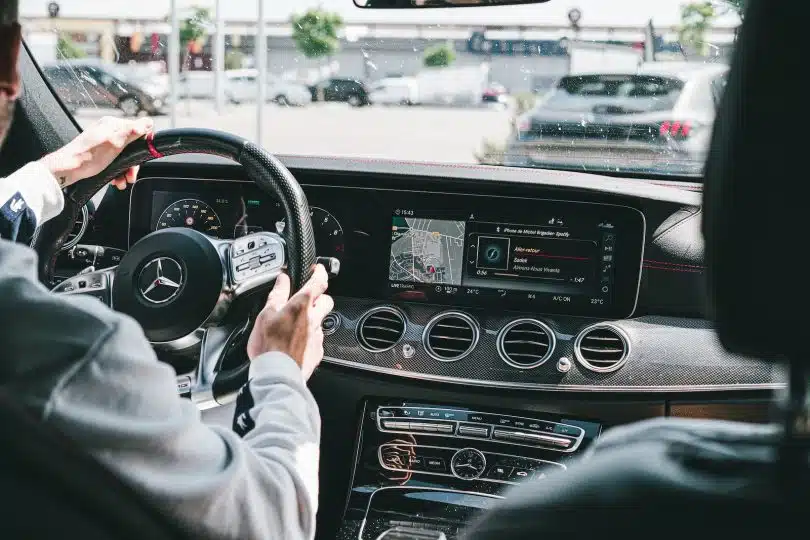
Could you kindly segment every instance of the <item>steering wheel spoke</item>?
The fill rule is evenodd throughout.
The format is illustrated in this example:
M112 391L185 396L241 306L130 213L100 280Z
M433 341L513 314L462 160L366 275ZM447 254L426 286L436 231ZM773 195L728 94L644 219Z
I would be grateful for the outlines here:
M91 296L101 301L107 306L112 307L112 296L111 292L114 282L116 266L109 268L77 275L66 279L52 289L53 293L65 295L78 295Z
M247 326L245 322L225 324L208 328L204 331L201 343L198 364L194 372L183 377L189 377L183 380L184 388L180 388L181 378L178 378L178 392L189 394L192 401L202 410L225 404L235 399L235 392L223 395L215 395L214 385L220 371L221 365L232 343L240 336Z

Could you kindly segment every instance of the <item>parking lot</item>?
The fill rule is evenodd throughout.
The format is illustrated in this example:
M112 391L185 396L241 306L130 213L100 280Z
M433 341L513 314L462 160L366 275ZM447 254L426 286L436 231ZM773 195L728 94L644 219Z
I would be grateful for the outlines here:
M326 103L297 108L280 107L270 103L265 107L262 145L272 153L323 156L339 156L460 163L474 163L485 139L503 143L509 133L510 112L500 109L476 108L403 107L376 106L353 108L343 104ZM177 107L177 127L201 127L217 129L256 139L256 104L227 105L221 115L217 113L212 102L205 100L182 100ZM110 110L81 109L77 115L79 122L85 125L107 114L121 114ZM170 127L169 116L156 116L155 121L158 130Z

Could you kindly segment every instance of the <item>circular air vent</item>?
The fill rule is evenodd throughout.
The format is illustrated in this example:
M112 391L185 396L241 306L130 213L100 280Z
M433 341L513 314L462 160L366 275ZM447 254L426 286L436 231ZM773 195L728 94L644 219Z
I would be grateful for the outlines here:
M357 336L362 348L374 353L383 352L392 349L405 333L406 324L404 315L398 310L392 307L383 306L372 309L365 313L358 324Z
M89 213L87 207L83 206L75 221L72 229L68 234L64 243L61 248L63 250L68 250L78 244L85 232L89 221Z
M423 343L428 354L436 360L447 362L457 361L468 355L475 347L479 338L479 331L477 323L469 316L460 312L444 312L431 319L426 326L423 336Z
M605 373L612 372L620 368L625 362L629 353L629 340L623 331L612 325L600 323L584 329L577 337L574 344L574 350L577 360L588 370L599 373Z
M502 329L497 338L497 347L501 359L510 366L520 369L531 369L544 363L551 355L555 346L555 334L546 324L534 319L519 319L511 322Z

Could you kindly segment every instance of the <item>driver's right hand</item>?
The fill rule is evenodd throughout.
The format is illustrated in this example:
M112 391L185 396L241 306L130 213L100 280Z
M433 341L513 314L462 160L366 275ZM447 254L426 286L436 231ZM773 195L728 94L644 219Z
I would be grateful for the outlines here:
M334 307L333 299L328 295L324 294L328 285L328 275L323 265L316 265L313 275L310 280L290 298L290 278L285 274L279 275L264 307L257 318L247 344L247 353L251 362L263 353L276 351L287 354L297 363L302 370L305 380L308 380L322 359L324 354L323 345L324 336L321 326L323 319Z

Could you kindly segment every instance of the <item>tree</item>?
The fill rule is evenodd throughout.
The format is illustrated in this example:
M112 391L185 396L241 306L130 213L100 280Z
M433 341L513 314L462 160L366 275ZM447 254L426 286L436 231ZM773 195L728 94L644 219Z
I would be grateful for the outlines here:
M295 15L291 16L292 38L298 50L308 58L316 58L329 57L335 54L340 48L338 32L343 25L343 21L340 15L319 9L310 9L302 15Z
M423 61L426 67L447 67L455 61L456 57L455 51L450 43L444 43L431 46L425 49Z
M84 58L86 55L73 41L70 36L64 33L60 33L58 37L57 46L57 51L59 56L64 59L75 59Z
M700 55L705 56L708 51L708 44L706 41L706 34L716 13L713 4L707 0L703 2L695 2L682 6L681 13L681 26L679 29L679 39L682 45L688 45L698 52Z
M191 15L183 20L180 26L179 33L180 45L184 55L184 59L188 60L191 47L195 44L200 44L207 36L207 30L211 23L211 14L209 9L205 8L194 7Z

